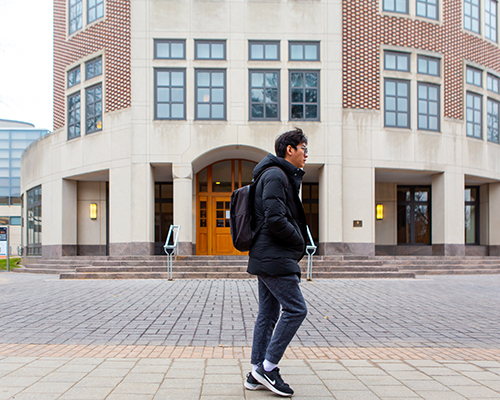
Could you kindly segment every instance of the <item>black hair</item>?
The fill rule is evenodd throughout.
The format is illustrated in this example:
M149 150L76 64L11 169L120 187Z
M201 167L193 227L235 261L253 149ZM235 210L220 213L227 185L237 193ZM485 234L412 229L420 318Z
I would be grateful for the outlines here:
M277 137L275 144L275 150L276 156L281 158L285 158L286 152L289 145L291 145L295 150L300 143L307 143L307 138L301 129L296 127L295 129L284 133Z

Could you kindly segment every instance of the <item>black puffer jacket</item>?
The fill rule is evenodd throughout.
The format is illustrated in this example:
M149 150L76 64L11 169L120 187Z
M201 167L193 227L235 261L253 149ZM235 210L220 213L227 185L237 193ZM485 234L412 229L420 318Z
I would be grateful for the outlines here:
M255 212L257 223L264 221L263 225L256 237L253 245L249 253L249 260L247 272L254 275L264 275L277 276L295 274L300 275L300 269L298 263L305 253L307 230L304 210L298 194L304 171L285 160L269 153L254 169L253 173L254 179L263 171L272 166L277 166L281 169L271 168L264 172L257 184L255 191Z

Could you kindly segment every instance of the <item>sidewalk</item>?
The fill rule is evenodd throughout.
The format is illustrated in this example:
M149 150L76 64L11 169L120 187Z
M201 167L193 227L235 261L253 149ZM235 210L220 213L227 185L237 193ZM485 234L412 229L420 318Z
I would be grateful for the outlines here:
M249 359L253 322L257 308L255 303L256 285L254 281L93 281L77 282L59 281L54 277L0 273L0 399L71 399L76 400L127 399L265 399L280 398L265 390L252 392L244 389L243 382L250 369ZM280 364L282 375L295 391L294 399L452 399L500 399L500 276L447 276L417 280L356 280L303 282L303 289L309 308L308 318Z

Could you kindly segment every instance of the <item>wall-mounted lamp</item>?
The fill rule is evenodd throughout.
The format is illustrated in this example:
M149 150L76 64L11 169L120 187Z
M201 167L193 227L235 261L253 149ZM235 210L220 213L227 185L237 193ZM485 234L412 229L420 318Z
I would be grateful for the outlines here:
M91 203L90 206L90 219L92 220L96 220L97 218L97 204L95 203Z
M379 220L383 220L384 216L384 208L383 204L377 204L376 207L376 219Z

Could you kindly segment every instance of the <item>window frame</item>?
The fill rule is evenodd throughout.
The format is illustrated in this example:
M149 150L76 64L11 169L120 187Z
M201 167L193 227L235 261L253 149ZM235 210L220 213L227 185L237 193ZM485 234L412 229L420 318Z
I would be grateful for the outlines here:
M206 60L215 61L226 61L227 59L227 41L224 39L216 39L212 40L204 39L196 39L195 42L195 60L208 61ZM201 44L208 44L210 45L209 49L210 55L208 58L200 58L198 52L198 45ZM212 46L215 44L222 44L223 46L223 58L213 58L212 55Z
M386 8L386 4L388 0L382 0L382 11L386 12L390 12L407 15L409 14L409 0L404 0L405 4L405 11L398 11L396 10L397 6L396 7L397 1L398 0L394 0L394 9L390 9Z
M94 6L90 6L90 0L86 0L87 6L87 24L91 24L98 20L102 18L104 18L104 0L93 0L95 1L95 5ZM97 11L99 5L102 5L102 15L100 16L96 16L95 18L91 20L90 17L90 12L93 8L94 9L96 10L96 15L97 15Z
M194 100L195 107L195 120L208 121L227 121L227 70L220 68L195 68L195 102ZM212 106L215 104L222 104L220 103L213 103L211 89L212 91L212 74L222 72L223 74L223 92L224 92L222 105L223 105L224 114L222 118L214 118L210 116L209 118L200 118L198 115L198 105L203 103L198 103L198 74L201 72L210 72L210 84L208 88L210 89L210 100L209 104L210 108L210 115L212 115Z
M69 35L72 35L79 31L83 29L83 0L69 0L68 3L68 31ZM78 4L82 5L81 6L80 14L76 14L74 18L72 18L72 10L76 8L77 9L78 8ZM72 28L72 23L73 21L77 21L76 26L74 30ZM78 21L80 22L80 26L78 28Z
M432 232L432 187L428 185L397 185L396 192L398 197L400 187L402 189L408 189L410 193L410 200L400 200L397 196L396 203L396 222L399 228L399 213L400 207L410 207L410 216L411 220L410 235L410 239L409 243L399 243L399 230L396 231L396 241L398 246L402 245L407 246L425 246L432 245L433 241ZM415 206L426 206L428 210L427 214L429 223L430 239L429 243L416 243L415 222L416 222L415 213ZM426 201L420 200L415 200L415 193L418 188L420 192L425 191L428 193Z
M430 19L435 21L439 20L439 0L435 0L435 5L431 4L429 4L429 0L415 0L415 14L417 17ZM436 10L436 16L437 17L433 18L428 15L429 11L429 6L435 6ZM419 3L423 4L425 7L426 11L426 15L421 15L418 13L418 9Z
M42 239L42 186L40 185L30 189L26 193L27 200L26 213L27 228L26 232L27 242L27 255L41 255ZM35 225L35 217L40 216L39 223ZM35 235L35 226L39 227L38 235ZM30 211L33 210L31 214L34 218L30 219ZM30 221L32 223L32 227L30 230ZM38 241L35 241L35 237L37 237ZM29 234L31 229L32 235Z
M466 100L465 104L466 116L465 121L466 119L466 136L472 138L482 140L483 138L483 103L482 105L483 100L483 96L475 92L466 91ZM469 122L468 115L468 111L469 109L467 100L470 95L473 100L473 107L475 104L474 98L479 98L481 107L479 111L480 116L480 120L479 125L474 117L473 120ZM481 133L479 137L474 135L475 127L477 124L480 128L480 133ZM468 127L469 129L469 124L472 124L473 130L473 134L469 135ZM472 109L473 117L477 111L474 106Z
M467 64L466 69L465 83L477 87L482 88L483 86L483 81L482 79L483 71L477 68L468 65ZM473 78L471 83L468 79L469 72L473 73L472 78ZM480 79L480 84L475 83L475 79L478 75Z
M485 22L484 33L485 38L495 43L498 43L498 0L484 0L484 18ZM495 16L492 15L491 10L487 10L486 4L495 5ZM492 18L495 22L495 27L492 29L491 22ZM494 38L492 38L491 31L494 30ZM488 24L488 18L491 21ZM489 35L487 34L488 30L490 33Z
M154 59L157 60L186 60L186 40L184 39L154 39ZM160 57L158 54L158 45L160 44L169 44L169 52L170 56L168 57ZM173 57L172 54L172 44L182 44L183 57Z
M76 92L71 94L67 96L67 136L68 140L74 139L80 137L81 137L81 114L82 106L81 91ZM78 96L78 107L70 108L70 99ZM78 126L79 130L78 135L70 136L70 129L72 126L74 127ZM78 121L75 117L75 123L70 123L71 119L71 112L79 115Z
M289 70L288 79L289 91L288 95L289 107L289 121L321 121L320 108L321 103L320 100L320 90L321 86L320 75L320 70L302 69L297 70ZM316 105L317 109L317 118L306 118L305 115L306 97L305 92L306 88L305 83L305 73L313 73L317 74L317 84L316 88L317 92L317 100L315 103L311 103L308 105ZM293 73L300 73L304 74L304 80L303 78L304 86L301 88L304 90L303 95L303 102L300 103L296 102L292 102L292 89L298 89L291 86L291 77ZM298 104L303 104L304 108L304 118L292 118L292 106Z
M464 189L464 244L469 246L472 245L479 245L480 243L480 186L474 186L466 185ZM474 228L475 234L475 242L469 244L466 240L466 227L465 223L466 213L466 208L474 205L475 209L475 224ZM476 189L477 196L475 200L465 200L465 189Z
M441 101L440 96L441 96L440 89L440 85L432 83L418 81L417 84L417 129L419 130L435 132L441 132L441 118L440 105ZM430 100L428 94L426 99L420 99L420 87L424 86L427 87L427 93L429 93L429 88L431 87L437 89L437 101L434 103L437 103L437 115L429 115L429 104L435 101ZM431 129L429 126L429 117L437 117L437 129ZM420 117L424 115L427 119L427 128L422 128L420 125ZM426 100L427 113L421 113L420 106L420 102Z
M95 78L102 75L103 73L103 59L101 55L90 60L85 62L85 81ZM88 67L92 65L95 72L95 66L100 63L100 72L97 74L94 73L93 75L89 77L88 71Z
M434 57L427 56L418 54L417 57L417 74L428 75L428 76L437 77L441 77L441 59ZM433 74L429 72L429 62L436 62L437 64L437 74ZM421 72L419 68L420 62L420 60L424 60L426 63L427 72Z
M161 121L179 121L186 120L186 97L187 86L186 77L186 68L154 68L154 120ZM172 104L181 104L178 102L173 102L172 100L171 91L172 87L171 74L169 79L170 83L168 87L170 89L169 102L158 102L158 72L169 72L170 74L173 72L182 72L183 76L183 99L182 103L183 107L183 118L172 118ZM170 117L168 118L158 116L158 104L169 104L170 111L169 112Z
M487 139L487 141L491 143L500 144L499 132L500 102L496 99L495 99L489 97L487 98L486 117ZM489 107L490 103L496 105L496 141L494 136L490 135L490 130L495 131L494 126L490 129L491 124L490 123L490 116L493 114L489 112Z
M85 88L85 134L91 134L97 132L102 131L103 121L103 106L104 94L103 90L102 83L98 83L98 84L90 86ZM93 106L94 112L90 117L92 118L96 118L100 116L101 127L90 131L88 128L89 112L90 107L88 106ZM92 91L100 87L101 93L101 97L99 101L94 101L91 104L88 100L88 95L89 91ZM99 115L95 114L95 106L99 102L101 103L101 111ZM94 98L95 100L95 93Z
M80 84L81 82L81 68L79 64L77 67L70 69L72 70L67 71L67 76L66 74L67 80L67 89L71 88ZM74 83L70 85L70 75L74 75L75 77ZM79 79L77 82L76 80L77 74ZM78 71L78 74L75 73Z
M487 83L486 87L488 91L489 91L496 94L500 94L500 78L492 74L488 73L487 74ZM490 87L489 82L496 82L496 84L497 90L495 91L493 85L491 86Z
M248 43L248 60L251 61L280 61L281 56L280 51L280 41L278 40L249 40ZM263 58L253 58L252 55L252 45L263 45ZM276 45L277 47L277 57L275 58L266 58L266 45Z
M289 61L298 62L318 62L321 60L320 49L320 41L289 41L288 43ZM305 46L308 45L315 45L316 49L316 55L317 55L316 59L306 59L305 56ZM292 58L292 46L296 46L299 45L303 47L303 53L304 57L300 59Z
M476 0L478 4L473 4L474 0L463 0L463 4L462 2L463 8L463 28L467 31L480 35L481 33L481 9L480 0ZM478 16L477 19L473 18L472 13L472 9L473 7L477 7L477 12ZM466 14L467 10L466 9L466 4L470 4L471 10L471 15ZM473 29L473 21L477 21L477 31ZM467 29L466 24L469 18L471 27Z
M385 77L384 80L384 128L409 129L411 129L411 80L407 79L402 79L389 77ZM407 86L407 111L402 113L407 113L407 124L405 127L397 125L398 115L401 112L398 112L397 107L399 97L397 91L397 83L405 83ZM396 125L387 125L387 109L386 105L387 103L387 94L386 94L388 82L392 82L396 83L396 94L395 96L396 110L394 111L396 115Z
M410 73L411 71L411 53L394 51L390 50L384 50L383 54L384 62L384 70L387 71L403 72ZM393 69L387 67L387 56L395 56L396 58L396 67ZM398 66L398 57L401 57L399 56L403 56L406 58L407 62L407 69L399 69Z
M281 74L279 69L250 69L249 72L249 121L280 121L281 109L281 95L280 78ZM265 98L266 84L265 73L277 73L277 86L278 98L276 103L269 103L272 104L277 104L277 118L271 118L265 117L266 113L266 105ZM261 103L252 101L252 88L253 90L252 81L252 73L264 73L264 84L263 88L264 92L264 101ZM264 109L264 117L262 118L252 117L252 106L255 104L262 104Z

